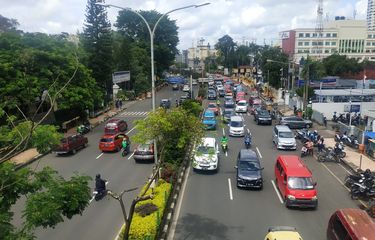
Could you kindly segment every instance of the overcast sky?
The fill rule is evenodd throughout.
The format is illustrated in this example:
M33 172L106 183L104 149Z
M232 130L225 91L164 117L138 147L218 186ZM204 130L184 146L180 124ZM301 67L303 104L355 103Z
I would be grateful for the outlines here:
M186 49L196 44L199 39L203 38L213 46L219 38L226 34L230 35L235 41L248 41L260 44L276 44L279 39L279 32L299 27L315 27L316 18L317 0L159 0L155 1L127 0L106 0L106 3L131 8L135 10L155 10L161 13L177 8L193 4L212 2L207 6L182 10L169 14L170 18L176 20L179 28L179 36L180 40L179 49ZM82 30L85 18L86 0L0 0L0 14L8 18L13 18L18 20L21 30L31 32L58 33L62 32L75 33ZM324 0L324 19L333 19L335 15L345 16L352 19L356 11L356 19L365 19L367 8L367 0ZM108 9L109 19L113 25L118 14L118 9Z

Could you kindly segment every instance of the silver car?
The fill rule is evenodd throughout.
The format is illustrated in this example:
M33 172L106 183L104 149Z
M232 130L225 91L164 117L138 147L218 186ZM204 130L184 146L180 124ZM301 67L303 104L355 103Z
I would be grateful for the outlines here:
M281 125L285 125L292 129L293 128L308 128L312 127L312 121L305 119L302 118L297 116L292 116L288 117L283 117L280 119L280 123Z

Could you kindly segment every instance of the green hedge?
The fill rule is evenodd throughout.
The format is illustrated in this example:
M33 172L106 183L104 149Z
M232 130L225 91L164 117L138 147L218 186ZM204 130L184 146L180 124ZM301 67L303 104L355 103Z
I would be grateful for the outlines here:
M136 240L152 240L156 238L163 214L169 197L171 192L172 186L171 184L161 179L160 178L157 185L154 189L153 199L146 200L138 203L136 207L151 203L157 206L158 210L144 217L140 216L138 213L134 212L129 234L129 239ZM123 228L120 234L122 240L125 228L123 227ZM147 195L151 194L151 190L150 188L146 194ZM144 186L141 192L143 192L145 187Z

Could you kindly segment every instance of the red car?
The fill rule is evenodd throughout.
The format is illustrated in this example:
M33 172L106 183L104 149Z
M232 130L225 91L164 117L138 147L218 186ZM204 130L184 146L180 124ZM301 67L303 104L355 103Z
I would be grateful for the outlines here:
M245 100L245 94L246 96L245 92L237 92L236 97L236 102L240 101L241 100Z
M219 108L217 104L213 102L209 102L208 105L207 109L214 111L215 115L218 115L219 113Z
M65 137L64 137L54 151L57 155L70 153L75 154L78 149L82 148L87 147L88 143L88 138L79 134L75 134L77 135L73 135Z
M107 152L120 151L122 147L121 144L123 140L123 138L127 138L125 139L129 140L129 137L126 135L122 133L118 133L118 134L107 135L103 135L100 140L99 145L99 149L103 152Z
M262 104L261 99L254 99L252 104L250 108L249 109L250 112L253 116L255 109L256 109L262 106Z

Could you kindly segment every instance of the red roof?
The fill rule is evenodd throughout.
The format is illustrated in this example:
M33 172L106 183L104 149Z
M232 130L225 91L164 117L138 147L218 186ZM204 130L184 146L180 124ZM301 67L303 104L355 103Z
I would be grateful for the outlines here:
M345 220L347 224L343 223L348 226L349 226L354 235L358 237L358 239L374 239L375 229L375 224L365 211L358 209L351 209L347 208L349 209L341 209L337 210L337 214L341 217L339 218L345 219Z
M287 176L304 177L311 177L312 175L310 171L300 159L298 156L294 155L280 155L279 158L281 158L282 161L286 167L286 172Z

